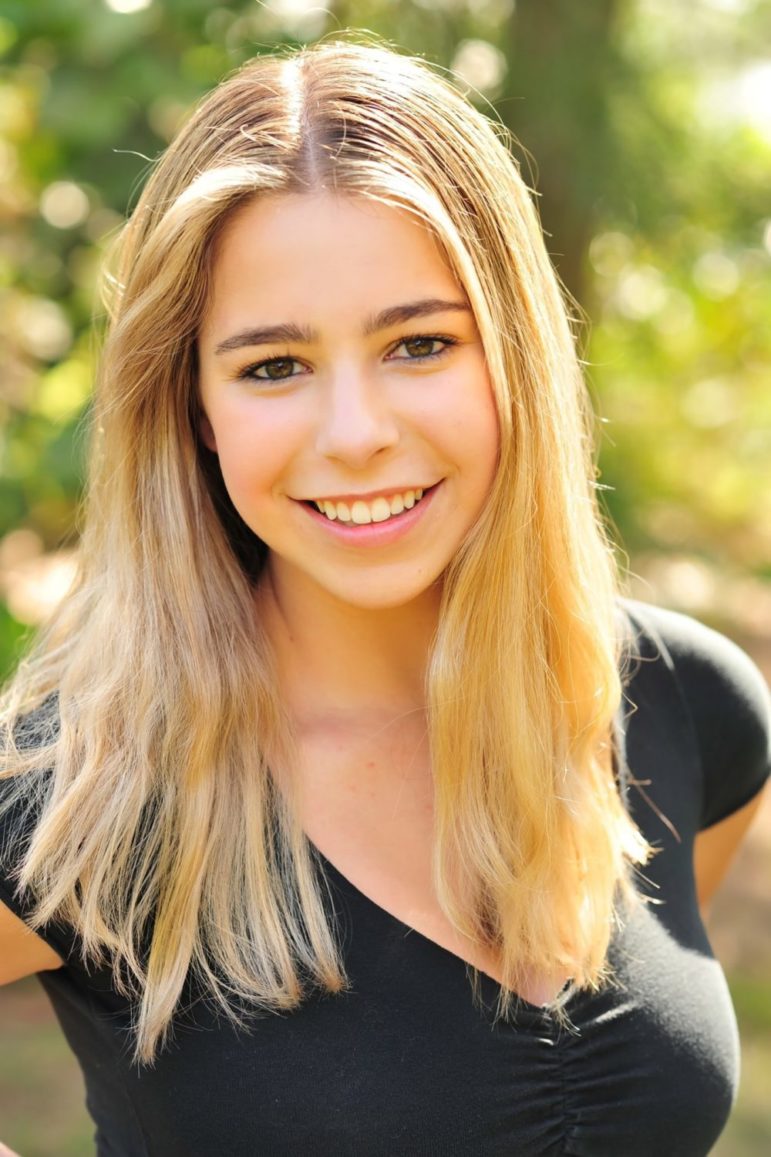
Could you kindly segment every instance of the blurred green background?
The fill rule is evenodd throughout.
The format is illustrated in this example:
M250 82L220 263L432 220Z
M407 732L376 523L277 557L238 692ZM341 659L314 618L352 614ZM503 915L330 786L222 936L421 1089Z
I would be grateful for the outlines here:
M521 142L516 154L536 191L552 259L586 317L587 374L599 412L603 492L632 594L689 611L730 633L771 671L771 65L771 0L357 0L212 3L208 0L0 0L0 672L11 670L24 639L66 589L72 570L84 447L83 429L100 326L97 279L105 251L149 170L194 101L228 71L257 52L316 39L347 27L367 29L454 71L475 101L501 118ZM771 987L771 934L766 886L771 859L771 814L768 807L713 913L713 940L728 969L742 1023L745 1073L739 1109L717 1152L726 1157L771 1153ZM78 1157L92 1152L76 1071L32 981L0 994L0 1136L27 1157Z

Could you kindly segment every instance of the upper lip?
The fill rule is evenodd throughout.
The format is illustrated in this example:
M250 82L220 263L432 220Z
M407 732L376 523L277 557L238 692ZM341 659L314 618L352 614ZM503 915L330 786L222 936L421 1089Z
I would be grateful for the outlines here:
M352 503L358 501L371 502L380 497L390 499L398 495L402 495L410 491L423 490L424 493L436 484L424 485L413 484L408 486L384 488L364 493L331 496L327 495L314 495L310 498L299 500L303 501L339 503Z

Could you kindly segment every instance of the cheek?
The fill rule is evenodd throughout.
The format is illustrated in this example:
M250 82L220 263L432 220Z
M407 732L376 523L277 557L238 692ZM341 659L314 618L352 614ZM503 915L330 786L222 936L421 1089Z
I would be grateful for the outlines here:
M242 448L226 456L220 455L221 468L225 484L232 499L243 514L245 508L257 506L262 498L271 494L276 480L277 464L275 468L264 447L250 446L248 451Z
M285 431L257 420L253 414L227 415L215 412L211 416L212 443L206 442L217 454L224 482L232 501L243 517L263 496L271 493L280 482L282 475L291 456ZM205 428L201 433L205 440Z
M237 507L251 494L252 498L270 483L272 467L271 456L271 443L250 427L231 422L223 422L214 417L212 424L216 455L220 461L220 468L227 490Z
M453 423L453 433L459 455L480 488L487 492L492 484L496 473L500 452L500 427L497 409L491 388L486 382L479 384L479 388L466 392L459 400Z

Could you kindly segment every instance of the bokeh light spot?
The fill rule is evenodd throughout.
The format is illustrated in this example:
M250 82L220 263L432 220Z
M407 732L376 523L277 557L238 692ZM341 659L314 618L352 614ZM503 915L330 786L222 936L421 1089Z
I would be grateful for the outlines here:
M765 250L771 255L771 219L765 223L763 234L763 242Z
M40 199L40 213L51 226L62 229L68 229L80 225L87 219L90 209L90 202L88 196L80 186L70 181L59 181L51 184L44 191Z
M737 403L736 392L731 383L723 379L715 378L701 380L690 387L681 399L681 411L688 422L693 426L704 429L715 429L727 424L737 416Z
M615 304L622 315L633 320L645 320L654 316L664 307L667 299L667 289L660 271L653 266L645 265L637 267L631 267L621 272L615 294Z
M118 14L129 14L144 10L151 6L153 0L105 0L106 7Z
M739 271L735 262L724 254L717 252L708 252L701 255L694 264L693 271L693 278L699 289L707 296L715 300L722 300L735 292L739 284Z
M498 92L506 74L507 62L504 54L497 47L484 40L471 39L461 41L452 62L452 70L474 89L488 96L494 95Z
M20 344L33 356L44 361L53 360L62 356L68 349L72 341L72 328L64 311L56 302L43 298L28 298L18 302L13 310L12 323Z
M38 626L47 619L72 586L77 569L75 552L63 550L46 554L42 553L42 541L35 532L27 529L19 529L8 534L0 543L0 592L5 598L9 611L19 622L32 626Z
M617 231L610 231L595 236L591 242L589 253L590 261L593 267L599 275L609 277L616 276L629 261L633 250L632 240L625 234Z

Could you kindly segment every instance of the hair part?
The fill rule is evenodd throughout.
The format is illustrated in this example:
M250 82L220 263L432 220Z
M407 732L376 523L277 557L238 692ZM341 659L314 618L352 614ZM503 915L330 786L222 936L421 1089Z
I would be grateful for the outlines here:
M624 808L614 781L610 734L621 693L614 562L597 510L589 410L565 308L530 197L506 146L505 135L424 63L382 48L339 41L250 62L201 103L155 169L120 240L109 305L111 320L94 403L92 450L79 580L17 674L5 698L6 773L17 777L17 794L36 799L41 814L18 877L38 897L37 926L56 916L77 929L86 959L110 958L117 982L137 1000L136 1057L149 1063L167 1038L186 978L191 972L227 1015L237 1017L236 1006L289 1010L311 983L339 992L347 979L313 851L269 770L292 759L292 738L253 598L266 550L240 519L226 492L215 456L200 443L195 340L206 309L218 236L239 206L265 194L327 191L376 199L412 214L432 231L473 308L496 397L501 433L500 464L487 507L447 574L427 686L436 807L435 880L440 904L457 929L501 954L503 1014L531 974L569 974L577 987L596 986L607 976L607 944L620 897L632 898L628 867L644 861L649 850ZM48 697L43 733L35 743L18 742L19 720Z

